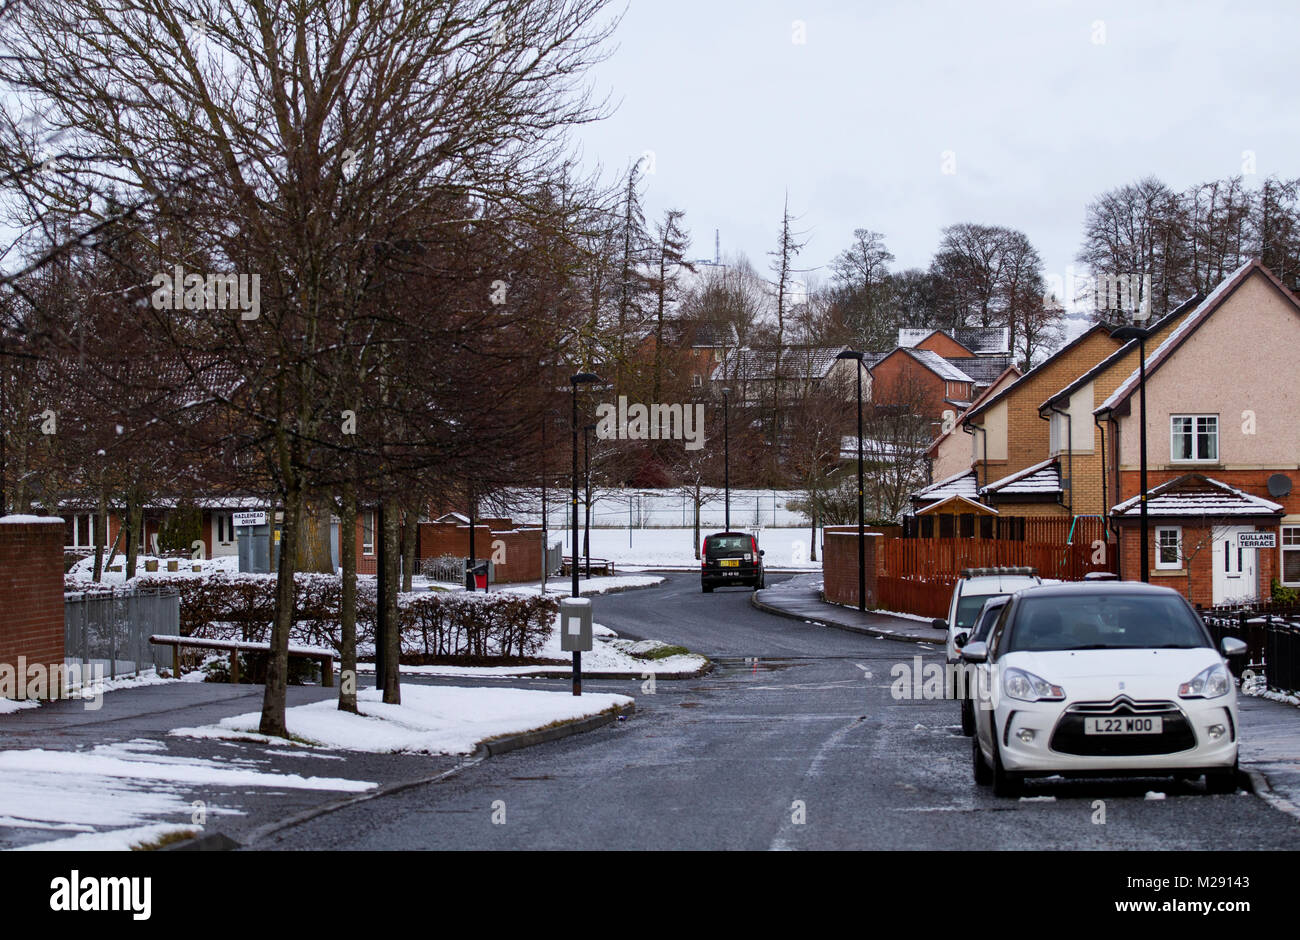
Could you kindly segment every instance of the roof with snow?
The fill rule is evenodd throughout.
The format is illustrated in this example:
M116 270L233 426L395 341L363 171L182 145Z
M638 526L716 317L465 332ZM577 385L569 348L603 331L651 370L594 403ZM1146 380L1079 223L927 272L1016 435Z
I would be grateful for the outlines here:
M959 368L933 351L910 348L904 348L904 352L934 372L946 381L972 383L973 379Z
M998 356L991 355L975 357L947 357L946 361L967 375L977 384L983 386L991 385L1011 364L1010 356Z
M978 487L976 471L973 467L917 490L911 494L911 500L918 502L937 501L956 495L975 500L978 496Z
M1062 491L1059 459L1053 457L990 483L980 489L981 494L995 495L1002 498L1032 495L1055 495Z
M1147 502L1148 516L1167 517L1231 517L1240 518L1245 517L1278 516L1284 511L1282 505L1251 494L1209 477L1194 473L1184 475L1149 490ZM1135 519L1141 517L1140 497L1136 495L1112 507L1111 515L1123 518Z
M1265 276L1299 310L1300 302L1271 271L1257 259L1251 259L1242 265L1220 283L1146 359L1146 373L1148 381L1193 332L1221 306L1249 276L1257 272ZM1104 402L1094 410L1094 414L1112 412L1122 407L1137 390L1140 378L1140 369L1134 369L1130 374Z
M962 495L954 494L916 511L916 515L920 516L925 515L938 514L942 511L947 512L959 512L963 513L974 512L986 515L999 515L998 510L990 506L975 501Z
M1008 327L957 327L949 329L923 328L900 328L898 334L898 345L907 348L914 347L935 333L943 333L979 356L1010 355Z
M785 379L819 379L827 376L836 363L838 354L850 348L842 345L829 347L805 346L786 347L780 351L780 378ZM742 380L772 380L776 379L777 350L773 348L742 348L736 350L722 363L717 366L713 373L713 380L733 379Z

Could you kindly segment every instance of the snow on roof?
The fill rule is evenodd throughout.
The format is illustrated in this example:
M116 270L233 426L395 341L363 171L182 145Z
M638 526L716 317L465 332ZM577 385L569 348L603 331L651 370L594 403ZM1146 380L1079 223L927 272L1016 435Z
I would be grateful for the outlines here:
M1253 267L1266 271L1257 259L1250 259L1224 279L1169 335L1155 350L1147 356L1145 370L1149 378L1155 368L1159 366L1197 325L1212 313L1226 297L1244 278ZM1094 414L1110 411L1134 392L1140 379L1140 368L1135 368L1130 374L1102 404L1094 409Z
M42 516L21 514L13 514L0 517L0 524L63 524L64 520L59 517Z
M996 493L1002 496L1010 495L1049 494L1062 491L1058 458L1053 457L988 484L981 489L980 493Z
M795 346L782 349L780 358L781 378L798 379L825 378L835 364L839 353L850 348L846 346L821 347L811 346L802 347ZM718 380L733 378L740 380L770 380L775 378L776 368L776 350L769 348L742 348L734 351L730 357L715 368L712 378Z
M975 501L965 496L958 494L954 494L916 511L918 516L924 515L937 514L939 510L952 507L963 508L968 507L983 514L992 515L999 515L999 511L995 508Z
M1283 512L1283 505L1253 495L1222 482L1199 474L1187 474L1149 490L1147 508L1148 516L1243 516L1274 515ZM1112 515L1135 517L1140 515L1139 494L1113 506Z
M905 348L905 352L930 369L946 381L973 383L973 379L959 368L933 351L910 348Z
M917 490L910 495L913 500L941 500L956 495L974 499L978 497L978 489L975 468L970 468L961 472Z

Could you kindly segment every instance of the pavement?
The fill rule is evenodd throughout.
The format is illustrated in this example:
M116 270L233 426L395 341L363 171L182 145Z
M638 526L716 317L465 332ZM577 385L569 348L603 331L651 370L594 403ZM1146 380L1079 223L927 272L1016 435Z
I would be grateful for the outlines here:
M822 598L823 577L820 572L795 576L754 593L752 599L754 606L767 612L872 636L899 641L944 645L947 631L935 630L929 622L876 612L861 612L856 609L826 602Z

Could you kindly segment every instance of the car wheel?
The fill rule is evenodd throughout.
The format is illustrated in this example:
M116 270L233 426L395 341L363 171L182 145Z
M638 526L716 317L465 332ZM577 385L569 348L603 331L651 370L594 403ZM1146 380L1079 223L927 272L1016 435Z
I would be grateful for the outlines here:
M968 699L961 700L961 725L962 733L967 736L973 736L975 733L975 719L973 703Z
M984 758L980 748L978 737L972 737L973 767L974 779L977 785L986 786L992 783L993 777L992 771Z
M1006 770L1001 761L1000 750L995 735L993 742L993 749L994 761L992 770L994 794L999 797L1014 798L1020 796L1023 790L1022 779L1019 775Z
M1235 761L1231 768L1224 770L1206 772L1205 776L1207 792L1213 794L1233 794L1237 791L1238 766Z
M703 593L712 593L715 587L711 585L703 585Z

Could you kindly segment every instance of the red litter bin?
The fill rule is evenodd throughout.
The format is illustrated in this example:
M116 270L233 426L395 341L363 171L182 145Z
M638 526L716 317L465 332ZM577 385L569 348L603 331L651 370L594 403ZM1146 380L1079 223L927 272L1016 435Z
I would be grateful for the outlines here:
M466 558L465 586L467 590L478 590L487 591L489 587L489 564L488 560L476 561L472 566Z

